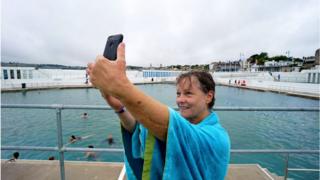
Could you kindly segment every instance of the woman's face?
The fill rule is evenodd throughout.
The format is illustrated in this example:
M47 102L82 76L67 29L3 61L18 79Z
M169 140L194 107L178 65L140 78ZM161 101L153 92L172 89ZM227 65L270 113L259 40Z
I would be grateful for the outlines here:
M212 91L207 92L209 93L204 93L200 88L200 83L196 77L192 76L191 77L191 81L187 78L181 80L179 84L177 86L177 93L176 102L179 109L181 115L192 123L196 124L202 121L206 116L210 114L210 112L208 108L208 105L211 101L214 96L214 92Z

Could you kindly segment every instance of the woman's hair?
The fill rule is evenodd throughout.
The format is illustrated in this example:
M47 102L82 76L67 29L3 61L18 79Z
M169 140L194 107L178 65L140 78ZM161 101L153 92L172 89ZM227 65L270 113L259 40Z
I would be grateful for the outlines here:
M208 92L212 90L214 93L215 91L215 83L210 73L203 71L191 71L179 75L177 78L176 83L177 85L181 83L182 80L187 79L188 79L191 84L191 77L195 77L200 83L200 87L201 91L207 94ZM214 95L210 103L208 104L208 108L211 109L214 105L215 101L215 97Z

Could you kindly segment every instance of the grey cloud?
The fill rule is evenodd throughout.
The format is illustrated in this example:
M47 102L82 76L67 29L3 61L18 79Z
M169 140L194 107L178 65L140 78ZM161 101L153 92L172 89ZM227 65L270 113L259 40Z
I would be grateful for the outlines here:
M319 21L317 1L284 0L280 1L273 0L267 1L247 0L243 1L229 0L224 1L210 0L199 1L179 0L149 1L145 0L131 1L92 1L86 0L70 1L47 1L33 0L29 1L15 0L4 0L2 4L2 34L1 39L2 61L15 59L21 62L52 63L71 65L86 65L88 61L93 60L97 55L102 53L107 36L119 32L124 34L127 49L127 64L147 66L151 63L157 65L210 63L215 60L235 60L239 58L239 53L244 53L246 57L258 52L265 51L272 55L284 54L289 49L295 57L314 55L315 49L319 48Z

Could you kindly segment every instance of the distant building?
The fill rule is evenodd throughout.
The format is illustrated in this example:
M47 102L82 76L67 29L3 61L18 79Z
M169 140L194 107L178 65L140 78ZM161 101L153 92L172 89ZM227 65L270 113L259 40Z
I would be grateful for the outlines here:
M250 69L251 72L265 71L272 72L286 72L299 71L300 68L299 68L298 64L295 64L295 62L291 60L285 61L279 61L279 62L272 60L274 61L268 61L263 64L265 65L261 65L253 64ZM302 65L301 63L300 66Z
M316 65L320 65L320 49L317 49L315 53L315 63Z
M307 57L303 57L303 59L304 63L308 64L312 64L315 63L315 56L311 56Z
M303 57L303 69L310 69L316 65L316 61L315 56L310 56L308 57Z
M241 70L241 66L240 61L233 61L223 62L219 61L221 62L214 62L209 65L211 70L211 71L216 72L234 72L239 71Z
M37 66L24 64L20 66L11 64L2 64L1 69L0 77L1 81L1 91L27 90L38 89L76 87L84 87L86 88L91 86L91 82L88 82L88 77L85 69L61 69L55 64L56 69L50 68L38 68L44 65L39 65ZM160 70L144 70L136 66L131 67L138 70L131 70L127 69L126 74L130 81L134 83L166 82L175 82L177 76L184 71Z
M249 61L249 59L241 61L240 60L241 70L244 71L249 71L251 67L251 65Z

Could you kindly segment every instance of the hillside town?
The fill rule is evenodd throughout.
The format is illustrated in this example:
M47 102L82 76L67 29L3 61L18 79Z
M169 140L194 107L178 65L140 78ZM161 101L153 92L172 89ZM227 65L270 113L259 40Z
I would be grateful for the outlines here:
M184 65L173 65L165 66L161 63L158 67L151 64L149 67L136 66L128 65L127 68L129 70L175 70L179 71L198 70L203 70L213 72L235 72L239 71L254 72L259 72L263 71L270 72L301 72L302 70L315 69L319 68L320 62L319 53L320 49L317 49L314 56L311 56L299 58L288 56L280 55L278 56L268 57L268 53L262 52L259 54L255 54L246 59L242 58L242 56L237 60L222 61L220 60L214 60L210 63L206 64ZM32 67L36 69L64 69L83 70L87 67L77 66L69 66L54 64L32 64L13 62L1 62L1 67Z
M203 70L209 70L212 72L235 72L239 71L258 72L264 71L271 72L301 72L302 70L313 69L319 67L320 63L319 53L320 49L317 49L314 56L311 56L299 58L288 56L280 55L278 56L268 57L268 53L262 52L259 54L255 54L246 59L240 58L238 60L222 61L217 60L209 64L195 65L173 65L163 68L161 64L160 67L154 67L150 66L149 68L156 69L162 69L185 70L196 70L194 69Z

